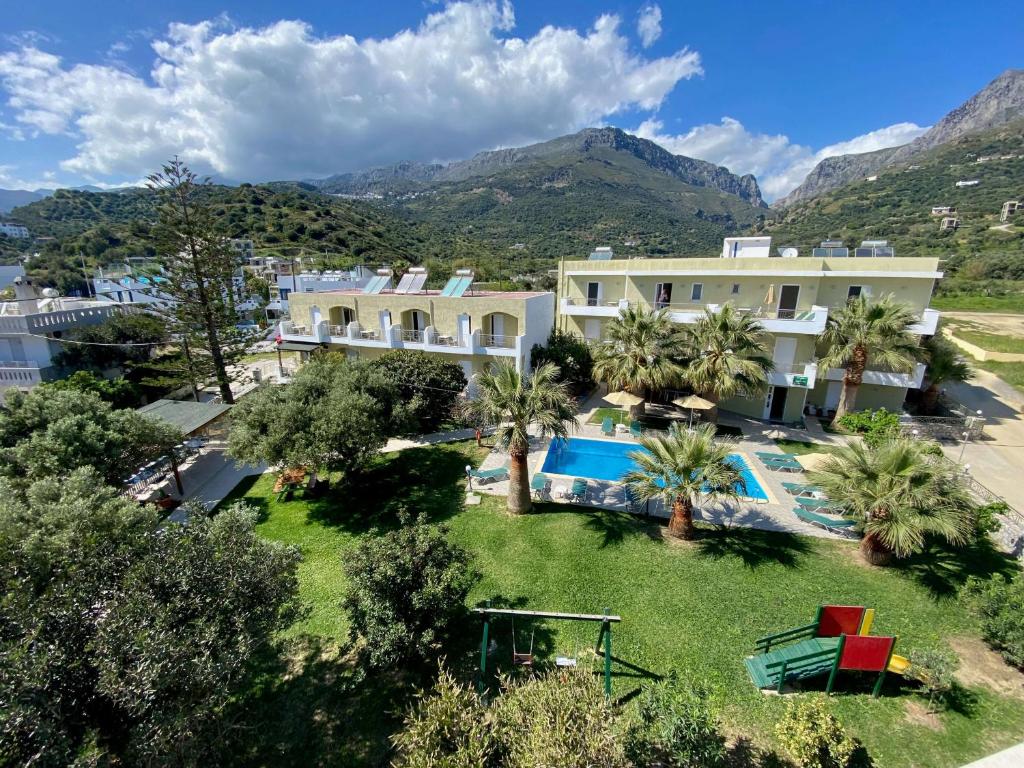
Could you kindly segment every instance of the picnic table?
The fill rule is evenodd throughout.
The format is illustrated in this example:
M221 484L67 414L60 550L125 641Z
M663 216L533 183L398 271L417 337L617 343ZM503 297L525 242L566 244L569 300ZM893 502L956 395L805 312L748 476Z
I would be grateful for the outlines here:
M277 478L274 485L273 490L279 501L286 497L296 488L302 484L306 477L308 470L304 467L296 467L284 470Z

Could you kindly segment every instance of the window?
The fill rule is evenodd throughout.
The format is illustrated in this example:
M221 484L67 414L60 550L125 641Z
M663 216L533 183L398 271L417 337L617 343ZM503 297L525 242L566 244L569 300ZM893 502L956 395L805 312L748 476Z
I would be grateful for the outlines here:
M657 283L655 287L655 309L662 309L668 307L671 302L672 292L672 283Z
M857 285L851 285L848 289L848 293L847 300L853 299L858 297L862 294L863 290L863 286Z
M290 289L284 288L280 288L280 296L281 300L287 300L288 296L290 292Z
M740 284L738 284L734 283L733 285L732 283L731 294L734 295L738 295L740 291Z
M599 306L601 303L602 293L602 287L600 282L589 282L587 285L587 306Z
M691 301L697 302L701 301L702 297L703 289L703 284L699 283L693 283L691 290Z

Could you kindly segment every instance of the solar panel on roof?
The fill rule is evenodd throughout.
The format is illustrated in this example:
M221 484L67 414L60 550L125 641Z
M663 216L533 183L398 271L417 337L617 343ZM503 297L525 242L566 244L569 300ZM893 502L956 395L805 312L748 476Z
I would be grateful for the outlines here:
M385 275L381 275L374 278L364 287L363 292L365 294L380 294L389 281L389 277Z
M414 280L418 276L407 273L401 278L397 287L395 288L394 293L399 294L403 294L408 293Z
M412 279L408 289L408 293L417 293L422 292L424 286L427 280L428 276L426 272L411 275Z
M602 261L611 260L613 257L613 253L610 251L599 251L599 250L591 253L588 260L593 261Z
M473 283L473 277L461 277L458 284L455 287L451 294L452 297L459 297L463 296Z
M457 276L449 279L443 289L440 295L443 297L448 297L452 296L452 293L458 285L461 279Z

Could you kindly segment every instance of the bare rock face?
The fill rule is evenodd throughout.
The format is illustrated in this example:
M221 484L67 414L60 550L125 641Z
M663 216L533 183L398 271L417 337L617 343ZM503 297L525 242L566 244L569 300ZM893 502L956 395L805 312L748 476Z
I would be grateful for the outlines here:
M825 159L814 168L797 188L774 204L782 209L811 199L851 182L867 177L884 168L911 161L918 154L966 135L988 130L1024 117L1024 69L1011 69L1004 72L983 89L945 116L923 135L906 145L861 154L837 156Z

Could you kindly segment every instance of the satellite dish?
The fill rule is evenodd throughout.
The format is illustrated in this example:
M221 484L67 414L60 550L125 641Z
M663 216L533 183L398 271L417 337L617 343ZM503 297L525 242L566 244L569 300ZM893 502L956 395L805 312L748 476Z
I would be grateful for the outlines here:
M798 256L798 249L794 247L784 247L781 252L781 256L784 258L794 258Z

